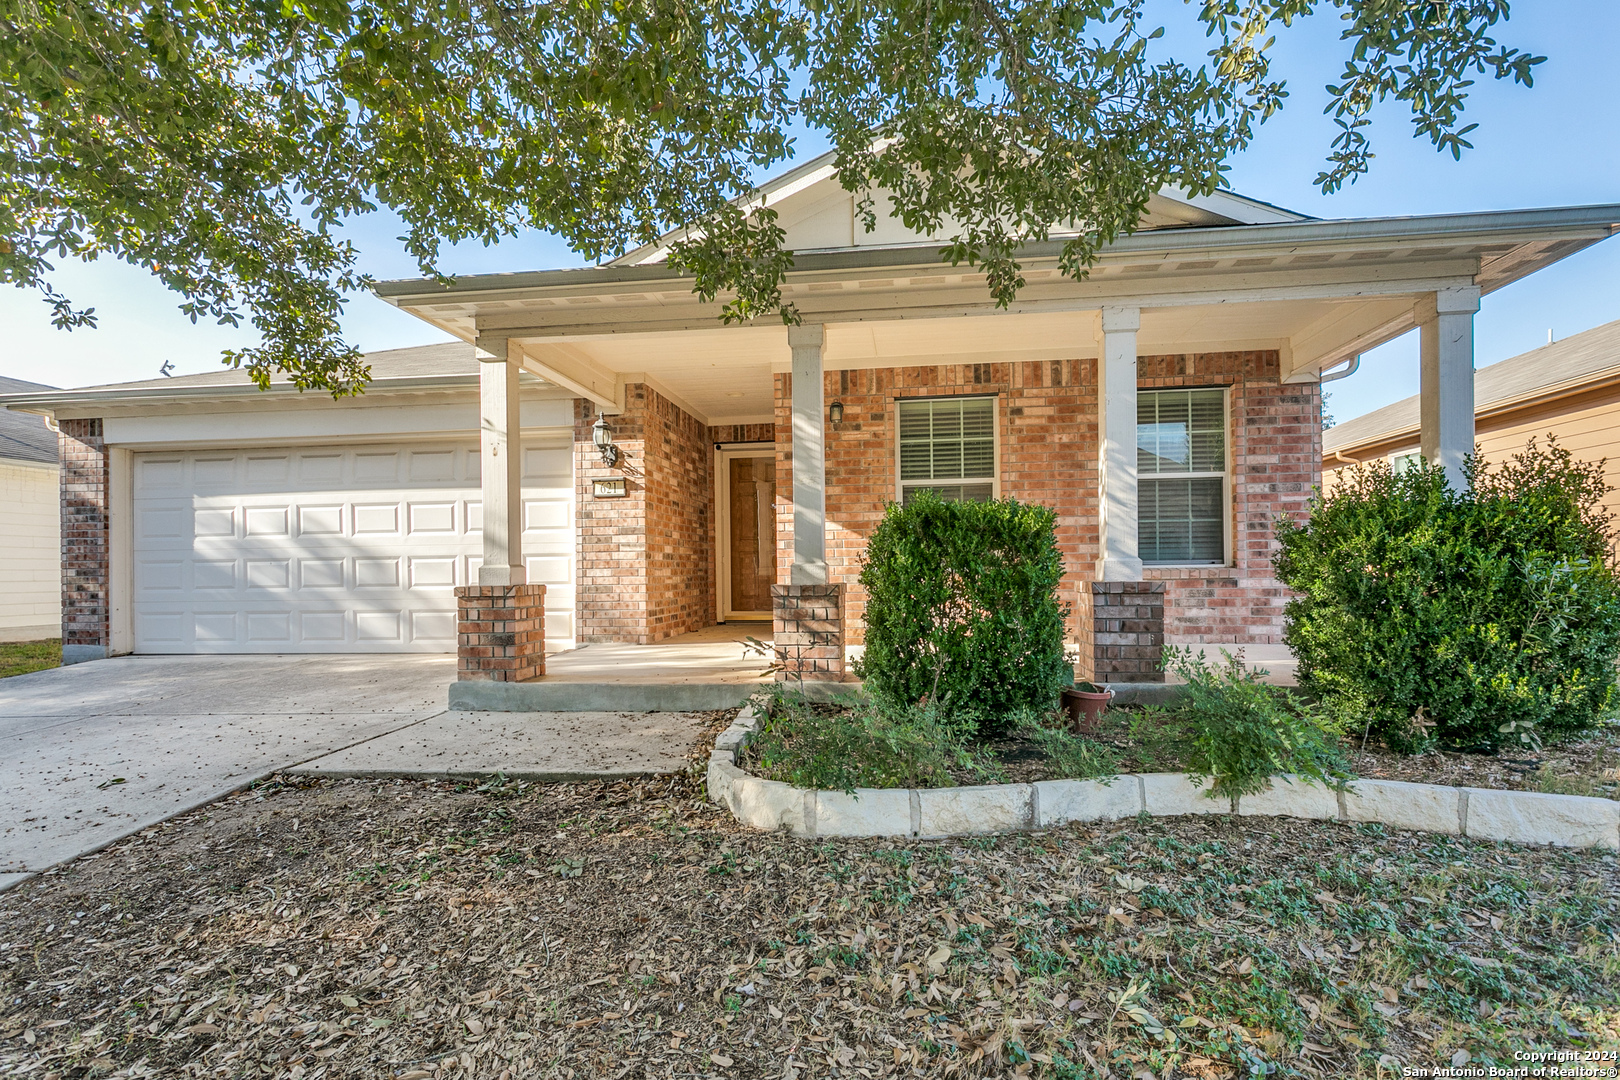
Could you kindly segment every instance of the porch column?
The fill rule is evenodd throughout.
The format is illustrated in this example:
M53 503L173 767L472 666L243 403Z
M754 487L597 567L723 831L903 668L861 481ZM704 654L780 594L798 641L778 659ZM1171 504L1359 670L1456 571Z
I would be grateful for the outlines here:
M1112 582L1143 580L1143 569L1138 553L1137 402L1137 332L1140 327L1140 311L1137 307L1108 306L1101 312L1102 348L1098 367L1100 559L1097 580Z
M825 442L822 350L824 341L824 327L818 324L787 327L792 361L792 467L794 523L790 584L820 585L828 582L825 541Z
M1443 468L1453 489L1462 490L1465 485L1464 458L1473 452L1475 439L1473 315L1479 310L1480 290L1476 286L1440 290L1421 304L1419 314L1421 341L1420 452L1427 461Z
M822 352L825 328L819 324L787 327L792 360L792 437L793 553L788 584L772 585L773 644L778 662L777 681L841 681L845 676L844 650L845 625L842 583L830 583L826 551L825 493L825 438Z
M545 675L544 628L545 586L527 584L521 543L523 508L521 498L522 456L518 356L509 356L507 339L479 336L476 347L480 363L480 420L483 558L476 583L456 587L458 680L527 681Z
M507 340L480 337L477 346L480 363L480 419L483 558L477 584L489 586L523 585L527 582L522 549L522 510L521 491L522 457L519 382L520 364L508 362Z

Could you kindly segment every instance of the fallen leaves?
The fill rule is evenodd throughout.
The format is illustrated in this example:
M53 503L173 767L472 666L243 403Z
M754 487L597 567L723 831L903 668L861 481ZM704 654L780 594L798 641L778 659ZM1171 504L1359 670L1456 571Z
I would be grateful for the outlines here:
M688 778L651 783L459 790L451 784L320 782L236 796L0 900L0 1072L123 1068L139 1061L174 1077L326 1070L325 1077L433 1077L544 1075L553 1065L581 1076L718 1074L809 1078L827 1073L998 1076L1070 1062L1082 1073L1132 1075L1152 1053L1205 1080L1231 1077L1237 1053L1326 1076L1351 1072L1362 1049L1410 1060L1431 1055L1435 985L1454 997L1470 971L1523 980L1528 961L1502 964L1500 946L1547 956L1578 945L1563 927L1534 939L1505 937L1525 912L1447 883L1495 849L1444 839L1431 857L1400 837L1368 837L1331 824L1190 819L957 842L808 841L750 832L702 801ZM1425 975L1390 963L1390 931L1367 927L1386 917L1414 934L1432 922L1466 928L1468 946ZM1538 896L1580 887L1613 901L1613 877L1583 877L1595 857L1547 851L1513 855L1538 875ZM1328 869L1371 864L1401 869L1368 880L1412 883L1428 894L1408 920L1405 891L1382 909ZM1457 1021L1506 1023L1494 1007ZM1305 1036L1292 1045L1277 1032L1280 1018ZM1612 908L1585 923L1614 926Z

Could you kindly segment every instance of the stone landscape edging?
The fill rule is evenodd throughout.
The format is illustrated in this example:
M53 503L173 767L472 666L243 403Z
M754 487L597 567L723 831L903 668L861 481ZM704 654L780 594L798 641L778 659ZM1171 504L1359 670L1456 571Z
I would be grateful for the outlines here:
M1230 804L1210 798L1183 773L1122 774L1109 780L1067 780L931 789L856 789L854 793L808 789L752 776L736 764L749 738L759 730L764 718L752 703L745 703L730 727L716 738L706 774L709 799L728 808L740 822L767 831L785 831L799 837L884 837L930 839L1044 829L1070 824L1133 818L1144 812L1154 817L1231 813ZM1235 815L1383 823L1391 827L1518 843L1620 850L1620 801L1598 798L1378 780L1355 780L1345 792L1281 776L1269 791L1240 799Z

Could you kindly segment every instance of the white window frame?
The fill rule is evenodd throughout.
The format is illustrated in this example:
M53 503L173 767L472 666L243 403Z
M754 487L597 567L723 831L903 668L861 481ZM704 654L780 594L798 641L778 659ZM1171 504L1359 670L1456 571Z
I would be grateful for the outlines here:
M1208 471L1194 472L1137 474L1138 492L1144 480L1206 478L1219 476L1222 480L1222 552L1219 561L1182 562L1142 560L1144 567L1169 569L1188 568L1229 567L1233 565L1233 488L1234 454L1233 421L1230 386L1175 386L1167 387L1138 388L1138 399L1143 395L1163 392L1220 390L1222 394L1223 426L1225 431L1223 442L1224 469L1219 473ZM1139 493L1137 523L1140 539L1140 497Z
M894 501L903 505L906 488L943 486L941 481L902 481L901 476L901 442L899 413L901 405L929 401L957 401L967 399L987 399L992 401L992 447L993 453L992 498L1001 498L1001 446L1002 442L1001 395L997 393L965 393L961 394L940 394L899 397L893 399L894 408L892 413L893 451Z

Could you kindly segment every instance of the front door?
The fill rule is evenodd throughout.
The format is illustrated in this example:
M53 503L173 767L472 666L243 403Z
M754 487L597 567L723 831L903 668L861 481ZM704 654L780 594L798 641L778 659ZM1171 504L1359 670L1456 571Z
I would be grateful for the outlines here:
M719 456L720 548L721 620L770 619L772 607L770 589L776 578L775 551L775 462L772 450L723 450Z

